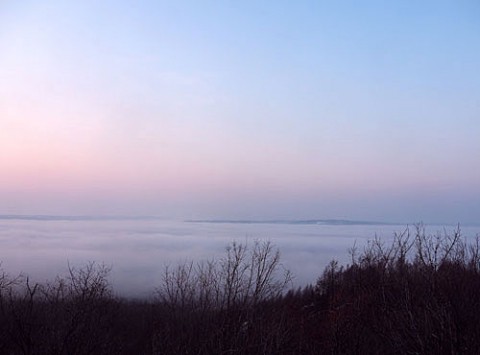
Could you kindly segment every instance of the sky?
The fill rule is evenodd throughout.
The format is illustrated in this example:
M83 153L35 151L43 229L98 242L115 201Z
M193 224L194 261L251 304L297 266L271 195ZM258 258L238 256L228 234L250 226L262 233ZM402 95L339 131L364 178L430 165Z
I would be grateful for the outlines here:
M0 0L0 214L121 215L149 215L180 218L254 218L258 219L339 218L400 222L479 223L480 214L480 4L477 0L435 1L158 1L59 1Z

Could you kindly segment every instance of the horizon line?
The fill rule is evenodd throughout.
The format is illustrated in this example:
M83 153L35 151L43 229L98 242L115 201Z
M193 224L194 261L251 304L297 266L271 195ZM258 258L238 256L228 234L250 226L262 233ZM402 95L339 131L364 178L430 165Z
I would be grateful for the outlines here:
M428 222L418 221L416 222L380 221L356 219L334 218L322 219L323 218L313 219L304 219L300 218L286 219L241 219L223 218L217 219L183 219L182 221L188 223L213 223L252 224L269 224L312 225L316 224L321 225L328 225L332 226L337 225L341 226L352 225L397 225L412 226L420 224L431 225L456 226L480 226L479 222L450 223L446 222ZM89 214L71 215L43 214L0 214L0 220L20 220L43 221L94 221L147 220L161 220L176 219L163 216L147 215L100 215Z

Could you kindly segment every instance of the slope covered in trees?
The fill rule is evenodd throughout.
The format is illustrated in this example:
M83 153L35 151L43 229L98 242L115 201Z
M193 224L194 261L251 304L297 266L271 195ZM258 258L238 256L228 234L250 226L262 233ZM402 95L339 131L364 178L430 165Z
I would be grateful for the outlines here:
M152 299L139 302L115 297L108 282L109 269L93 262L80 269L70 268L68 276L45 284L32 284L27 277L12 278L5 274L0 277L0 353L7 354L410 354L479 354L480 348L480 238L468 244L458 231L448 235L427 235L420 226L412 235L408 230L396 236L389 246L379 239L372 240L362 251L351 248L351 264L343 266L334 261L329 264L316 283L291 291L291 275L281 266L279 253L270 242L257 242L252 245L231 244L223 258L206 262L188 263L166 268Z

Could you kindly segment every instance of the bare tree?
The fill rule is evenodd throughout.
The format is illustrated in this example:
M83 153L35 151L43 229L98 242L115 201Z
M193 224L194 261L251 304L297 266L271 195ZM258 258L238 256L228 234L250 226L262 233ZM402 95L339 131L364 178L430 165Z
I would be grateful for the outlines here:
M291 280L291 274L280 264L280 253L269 241L263 242L255 241L252 247L234 242L226 248L226 254L224 258L194 264L193 262L184 263L174 268L166 266L162 282L156 292L159 307L165 309L159 323L158 331L154 340L156 349L172 353L184 353L189 349L199 353L218 353L242 349L243 353L248 353L247 348L252 352L252 346L260 346L260 341L256 342L251 335L256 326L256 332L260 334L258 327L259 321L255 322L261 305L267 302L271 302L283 295ZM278 317L263 329L264 340L277 338L277 344L285 322L279 311ZM269 342L264 341L263 346ZM270 344L275 344L271 339Z

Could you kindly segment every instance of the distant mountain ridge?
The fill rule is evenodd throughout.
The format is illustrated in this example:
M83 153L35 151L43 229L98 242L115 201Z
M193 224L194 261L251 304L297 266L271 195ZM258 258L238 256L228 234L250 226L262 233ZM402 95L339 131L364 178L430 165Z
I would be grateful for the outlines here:
M323 225L397 225L400 223L395 223L379 221L347 220L348 219L257 219L190 219L183 221L189 223L218 223L247 224L280 224L303 225L312 225L316 224ZM28 215L7 214L3 215L0 215L0 220L21 220L44 221L88 221L117 220L149 220L162 219L161 217L151 216L134 216L112 215L108 216L88 215Z
M397 223L378 221L347 220L345 219L317 219L295 220L246 220L218 219L191 219L184 222L195 223L218 223L247 224L279 224L302 225L345 225L343 226L352 225L398 225L402 223Z
M408 223L402 222L376 221L337 219L187 219L182 221L188 223L201 223L224 224L261 224L306 225L344 226L378 225L380 226L397 225L415 225L419 222ZM35 214L29 215L5 214L0 216L0 221L5 220L44 221L128 221L169 220L169 218L149 215L142 216L142 215L135 216L123 215L39 215ZM459 223L452 223L430 222L427 225L455 226ZM480 223L460 223L463 226L480 226Z
M117 215L107 216L81 215L41 215L0 215L0 220L21 220L44 221L87 221L122 220L150 220L161 219L160 217L150 216L121 216Z

